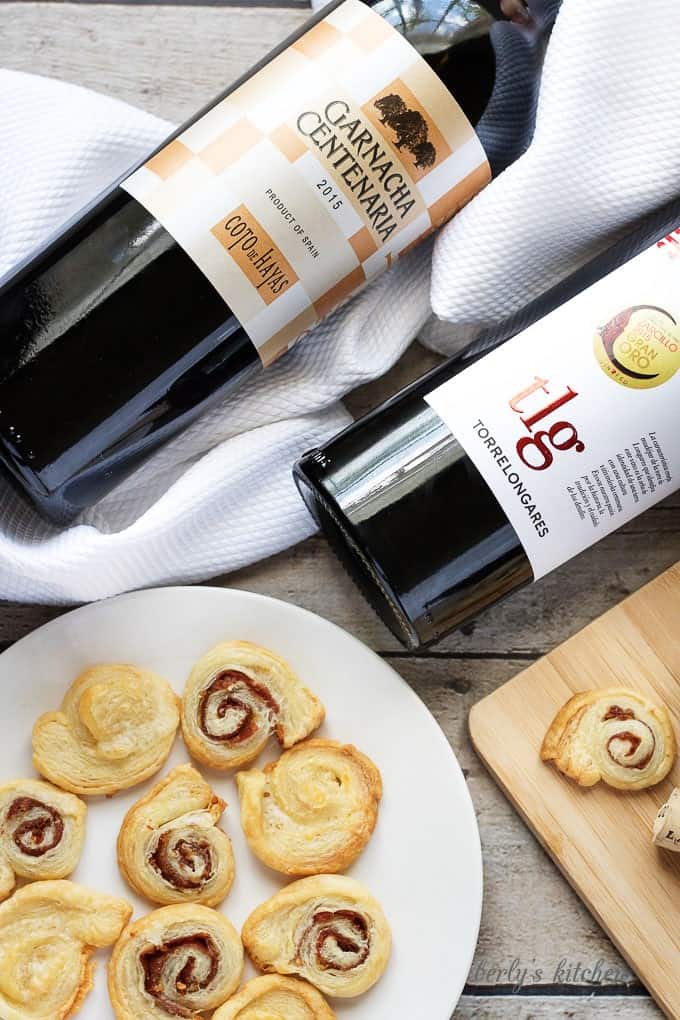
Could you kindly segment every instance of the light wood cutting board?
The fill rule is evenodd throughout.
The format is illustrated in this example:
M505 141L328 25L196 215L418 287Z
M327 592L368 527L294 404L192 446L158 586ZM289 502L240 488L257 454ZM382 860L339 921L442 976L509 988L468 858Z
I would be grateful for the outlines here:
M473 743L485 765L669 1018L680 1020L680 855L658 850L651 842L652 825L658 810L674 786L680 786L680 766L677 762L667 781L649 790L628 794L600 785L589 789L580 788L540 761L539 752L544 735L557 710L578 690L619 685L635 689L668 707L680 743L680 564L676 565L473 707L469 724Z

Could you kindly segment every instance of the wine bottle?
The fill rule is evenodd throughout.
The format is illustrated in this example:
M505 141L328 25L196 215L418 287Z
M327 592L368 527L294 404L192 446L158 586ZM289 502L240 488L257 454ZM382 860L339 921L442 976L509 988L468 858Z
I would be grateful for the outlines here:
M560 0L423 0L415 5L396 0L337 0L194 118L141 165L123 177L0 283L0 459L17 485L50 520L64 523L103 497L153 451L252 374L273 361L322 318L452 214L524 150L530 141L542 55Z
M680 200L653 213L628 236L499 327L483 333L469 349L440 366L297 463L294 474L302 496L354 580L395 635L411 650L434 642L508 594L562 564L679 487L680 481L680 308Z

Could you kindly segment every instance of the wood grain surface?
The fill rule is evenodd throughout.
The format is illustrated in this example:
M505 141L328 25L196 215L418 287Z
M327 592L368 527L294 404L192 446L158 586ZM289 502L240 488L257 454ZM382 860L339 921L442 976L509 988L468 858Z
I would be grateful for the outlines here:
M437 717L464 767L479 819L485 858L485 902L480 942L466 992L454 1016L458 1020L658 1020L660 1014L635 977L496 786L472 750L466 730L470 706L675 561L680 553L680 498L675 497L651 511L621 533L607 539L563 569L519 593L462 633L454 634L422 656L408 656L372 614L319 537L271 559L210 583L259 591L305 606L346 628L384 656L409 681ZM305 20L305 11L292 8L191 5L24 3L0 3L0 66L58 77L117 96L169 120L181 121ZM348 403L354 413L363 412L435 363L434 357L415 345L387 377L352 394ZM0 647L5 646L59 613L56 608L0 604Z
M677 918L680 895L680 857L656 849L650 840L657 811L680 782L680 762L665 781L650 789L629 794L600 784L586 791L541 761L539 754L545 733L560 708L578 691L616 687L634 689L656 704L667 706L677 730L680 719L680 647L677 622L680 617L680 565L674 566L474 706L469 717L473 746L523 817L671 1020L680 1020L680 986L677 980L677 961L680 956L680 929Z
M173 122L180 123L249 68L308 18L307 10L285 9L99 4L95 6L65 3L0 2L0 66L64 79L125 100Z

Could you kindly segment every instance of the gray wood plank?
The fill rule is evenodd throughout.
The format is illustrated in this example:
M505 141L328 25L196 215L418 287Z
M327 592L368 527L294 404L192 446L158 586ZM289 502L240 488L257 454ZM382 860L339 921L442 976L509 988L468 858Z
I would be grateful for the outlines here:
M297 8L309 10L309 3L305 0L163 0L159 3L154 0L113 0L116 6L156 6L231 7L276 8ZM97 5L110 2L110 0L51 0L55 3L71 2L79 4L80 6ZM31 0L21 0L25 3Z
M481 998L464 996L454 1014L452 1020L526 1020L662 1020L662 1012L647 998L623 998L611 997L575 999L571 997L499 997Z
M143 5L125 7L105 3L86 7L71 3L7 3L0 4L0 66L60 78L112 95L175 122L181 122L251 66L309 17L307 10Z

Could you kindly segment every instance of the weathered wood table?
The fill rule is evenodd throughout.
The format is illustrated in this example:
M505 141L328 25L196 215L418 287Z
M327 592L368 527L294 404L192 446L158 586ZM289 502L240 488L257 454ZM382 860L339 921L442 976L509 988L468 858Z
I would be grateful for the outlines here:
M548 1018L646 1020L662 1016L634 976L486 774L470 746L466 722L470 705L679 558L680 550L680 497L661 505L558 572L512 598L472 626L417 657L406 654L365 605L319 537L270 560L212 582L269 594L311 609L346 628L386 658L411 683L441 723L464 768L477 811L484 849L486 884L484 914L478 952L456 1018ZM175 122L181 121L306 19L306 5L237 7L190 1L190 6L148 3L84 4L27 1L0 3L0 65L77 82L128 101ZM416 345L386 378L353 394L348 402L354 414L365 410L433 364L433 358ZM54 608L0 604L0 642L3 648L58 613Z

